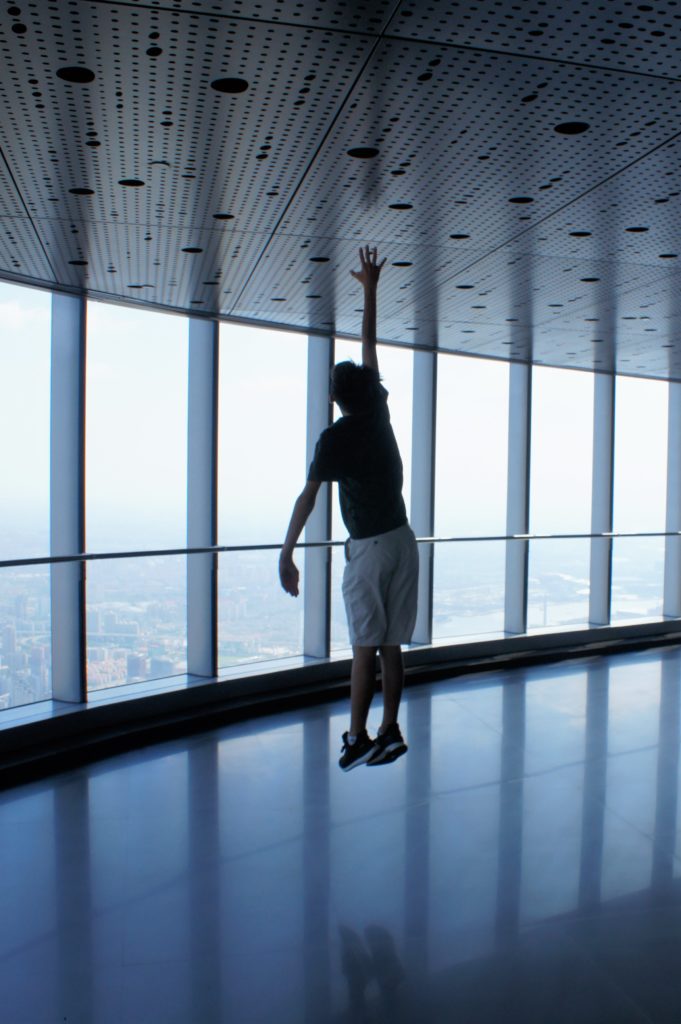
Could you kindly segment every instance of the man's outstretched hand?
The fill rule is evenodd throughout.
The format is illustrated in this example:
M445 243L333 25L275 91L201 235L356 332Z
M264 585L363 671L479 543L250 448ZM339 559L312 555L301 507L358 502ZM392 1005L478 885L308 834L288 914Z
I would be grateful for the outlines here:
M286 592L295 597L299 596L299 571L295 565L292 558L282 555L279 561L279 576L282 587Z
M365 289L370 288L376 289L381 271L386 261L385 257L379 265L377 262L377 249L367 246L360 248L359 252L361 267L359 271L351 270L351 275L363 285Z

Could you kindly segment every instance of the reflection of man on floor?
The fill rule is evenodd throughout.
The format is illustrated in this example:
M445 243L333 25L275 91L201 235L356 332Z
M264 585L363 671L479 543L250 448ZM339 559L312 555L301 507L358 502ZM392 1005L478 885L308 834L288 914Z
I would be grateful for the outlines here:
M304 489L296 501L279 561L280 581L285 591L297 597L299 574L292 557L296 543L313 508L319 488L324 481L338 481L342 517L351 538L347 541L343 593L353 651L351 679L351 719L349 732L344 733L340 767L346 771L362 764L387 764L408 751L397 722L404 678L401 644L410 642L416 618L418 555L414 536L408 524L402 493L403 475L402 464L389 416L386 391L380 383L376 344L376 301L378 281L384 262L377 264L377 249L360 249L360 270L351 273L364 287L361 366L350 361L337 364L332 371L330 397L340 408L343 416L320 435ZM375 686L376 652L381 660L384 717L375 741L367 735L366 722Z
M399 1013L400 1005L398 991L404 982L405 974L390 934L384 927L370 924L365 930L365 941L352 929L340 924L341 968L348 986L350 1016L357 1020L379 1019L389 1021L406 1020L408 1016ZM380 995L380 1006L375 1008L381 1016L369 1015L370 1008L365 992L374 982Z

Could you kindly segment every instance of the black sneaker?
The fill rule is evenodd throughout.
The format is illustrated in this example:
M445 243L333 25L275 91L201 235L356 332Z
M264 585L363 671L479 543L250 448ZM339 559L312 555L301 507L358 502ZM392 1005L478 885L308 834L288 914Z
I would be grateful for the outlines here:
M343 745L339 765L343 771L348 771L367 762L374 752L376 748L375 742L371 740L365 730L356 737L354 744L349 744L347 731L343 735Z
M391 763L407 752L408 748L402 736L399 726L395 723L387 728L385 732L377 736L374 745L374 753L366 763L370 766Z

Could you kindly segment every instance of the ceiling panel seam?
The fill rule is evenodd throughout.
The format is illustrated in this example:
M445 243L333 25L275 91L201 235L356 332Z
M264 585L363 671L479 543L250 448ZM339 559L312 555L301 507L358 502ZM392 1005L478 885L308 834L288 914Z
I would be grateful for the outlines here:
M385 41L400 42L408 42L423 46L430 46L443 50L456 50L468 53L477 53L505 58L510 58L530 63L558 65L592 72L597 71L604 73L651 79L664 82L681 82L681 77L662 75L589 62L574 61L569 59L514 52L487 47L423 39L416 36L385 33L383 37Z
M312 169L327 140L330 136L346 105L352 96L357 85L385 36L381 35L375 37L374 42L349 87L344 98L338 106L336 112L317 146L294 189L291 193L267 240L253 265L249 274L231 305L231 309L235 308L241 300L269 247L276 235L279 227L285 219L295 199ZM385 24L387 28L399 9L402 0L398 0Z
M383 28L375 32L315 25L304 21L289 21L282 19L255 18L235 13L223 13L198 9L194 10L142 3L134 3L123 0L80 0L84 3L113 8L126 8L132 10L143 10L189 17L241 22L272 27L299 28L330 34L379 39L395 42L408 42L441 50L446 49L510 58L536 63L554 64L584 70L618 74L667 82L681 82L681 77L664 75L601 64L531 54L482 46L469 45L440 40L425 39L409 33L390 33L386 31L398 12L403 0L398 0L398 5L386 18Z
M0 147L0 156L15 189L18 200L21 204L42 251L46 261L53 275L54 280L57 281L57 275L54 267L46 250L45 246L39 233L18 185L9 163L1 146Z
M144 10L154 13L158 12L180 16L240 22L271 27L300 29L363 38L384 38L385 31L397 11L393 11L386 17L383 27L376 31L362 31L350 28L339 28L316 25L301 21L289 21L281 19L255 18L240 14L214 12L200 9L192 10L142 3L132 3L125 0L82 0L80 2L113 8L124 8L137 11ZM434 42L429 45L439 45Z

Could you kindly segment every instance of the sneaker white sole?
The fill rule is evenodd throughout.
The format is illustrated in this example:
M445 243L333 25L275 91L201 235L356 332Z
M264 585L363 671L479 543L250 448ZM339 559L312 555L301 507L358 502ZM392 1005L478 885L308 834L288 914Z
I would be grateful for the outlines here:
M345 766L339 763L339 767L346 772L351 770L354 768L368 763L369 759L375 754L377 748L373 747L363 755Z
M408 751L407 744L396 742L389 745L376 756L372 758L367 762L367 766L371 766L390 763L397 759Z

